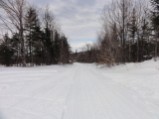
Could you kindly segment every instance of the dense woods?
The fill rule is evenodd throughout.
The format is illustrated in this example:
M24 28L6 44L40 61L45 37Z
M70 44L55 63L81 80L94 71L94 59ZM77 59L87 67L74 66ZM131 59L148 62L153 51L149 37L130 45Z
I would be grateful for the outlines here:
M110 65L129 62L140 62L145 60L154 58L156 61L159 54L159 6L158 8L159 0L151 0L148 2L144 0L139 1L135 0L113 0L110 6L104 7L103 12L101 16L102 22L102 28L100 33L98 36L98 42L93 46L88 46L87 50L71 54L70 47L68 41L66 37L61 31L58 26L56 22L55 17L47 7L39 12L36 7L27 4L26 0L0 0L0 10L3 11L0 15L1 25L2 29L5 29L5 35L1 38L0 47L0 64L8 66L14 65L21 66L25 66L58 64L70 63L71 60L79 62L106 64Z
M102 18L102 29L100 35L99 33L98 46L92 46L92 50L88 49L87 51L81 52L80 52L76 58L77 61L81 59L82 55L80 54L85 54L85 57L93 58L89 60L89 62L95 62L105 64L110 64L108 65L130 62L140 62L145 60L154 58L156 61L159 54L159 46L158 48L159 42L159 8L158 3L159 5L159 0L151 0L148 2L144 0L139 1L133 0L112 0L112 5L111 3L110 7L106 6L103 11ZM95 55L92 55L95 57L89 57L89 51L90 52ZM82 62L88 62L88 61L88 59L83 59ZM98 50L98 55L96 54L97 52Z
M68 43L67 39L63 33L61 32L56 23L55 18L47 6L44 11L38 12L38 11L36 7L30 6L26 4L28 3L24 0L0 0L0 7L1 11L0 18L3 25L1 26L6 32L2 39L1 38L0 47L0 63L5 65L8 66L15 65L19 66L23 66L30 65L28 66L50 64L69 63L70 55L70 47Z

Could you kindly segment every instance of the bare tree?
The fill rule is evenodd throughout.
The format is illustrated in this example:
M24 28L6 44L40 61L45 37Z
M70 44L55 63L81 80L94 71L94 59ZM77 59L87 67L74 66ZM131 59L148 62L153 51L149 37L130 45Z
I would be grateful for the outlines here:
M0 0L0 9L4 11L5 14L1 14L0 17L1 21L3 22L7 29L8 28L13 34L13 30L14 28L17 33L18 31L20 41L21 43L21 55L22 65L25 66L26 66L25 51L24 33L24 21L25 13L26 1L24 0Z
M50 29L51 31L51 39L54 40L55 40L55 32L57 29L56 23L55 22L55 18L53 14L53 13L50 12L49 6L46 6L45 11L43 18L44 26L46 29Z
M126 62L126 50L125 52L126 46L126 42L128 39L128 25L130 21L131 15L131 14L133 10L134 3L132 2L135 0L113 0L112 3L108 9L108 6L105 7L104 12L102 17L103 21L104 30L106 35L108 31L109 32L111 32L107 34L112 34L110 36L112 41L111 42L112 46L120 47L120 51L121 51L120 55L121 57L120 61L125 62ZM113 46L115 40L118 40L120 44L119 45L115 45ZM112 37L115 36L116 38ZM115 28L115 32L114 30Z

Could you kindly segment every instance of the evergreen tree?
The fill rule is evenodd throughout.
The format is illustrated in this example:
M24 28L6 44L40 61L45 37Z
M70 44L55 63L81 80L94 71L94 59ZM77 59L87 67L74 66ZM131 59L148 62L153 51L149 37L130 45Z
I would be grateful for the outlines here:
M69 49L69 45L67 41L67 38L60 35L61 33L57 30L54 18L51 14L47 9L45 14L43 23L44 25L43 30L40 25L40 21L38 17L38 13L34 7L29 7L27 10L25 17L25 30L23 39L24 37L25 44L22 44L21 38L22 38L19 33L16 32L12 34L10 39L6 33L5 38L4 36L3 41L0 45L0 63L8 66L10 65L17 64L18 67L21 63L25 64L25 61L30 64L34 64L38 65L45 64L49 64L68 63L69 61L69 57L70 53ZM26 57L23 56L25 55Z
M25 27L26 31L26 40L28 48L29 53L29 57L28 58L30 63L33 63L35 58L34 59L34 55L35 55L37 50L39 50L39 44L41 41L41 33L38 16L36 9L32 7L31 6L28 10L27 14L26 15Z
M43 42L44 44L45 51L45 55L46 59L45 60L46 64L52 64L53 62L54 53L53 44L53 40L51 38L52 31L47 27L45 29Z
M11 46L11 41L9 37L8 38L8 34L7 33L4 37L4 41L3 42L0 46L0 62L5 65L8 66L12 65L13 61L14 51Z
M131 17L129 25L130 39L132 42L133 44L135 41L135 40L137 29L137 20L136 11L134 7L132 14L132 17Z
M155 45L155 54L154 52L155 56L155 60L157 60L158 50L158 45L159 31L159 0L151 0L151 4L153 8L152 14L151 18L153 26L155 33L155 40L156 38Z
M70 47L68 43L67 39L64 35L62 38L61 36L60 43L60 58L59 62L64 64L69 63L70 55Z
M60 36L58 32L56 30L55 32L55 37L54 41L55 39L54 44L54 60L56 64L59 63L60 57Z
M132 45L138 42L136 38L137 38L137 29L138 31L137 22L136 9L134 8L132 12L132 15L130 19L130 23L128 25L129 34L128 47L129 51L128 49L128 60L129 62L133 61L131 60L136 61L138 56L137 55L138 50L135 50L131 48ZM138 49L138 47L137 45L135 49Z
M15 53L14 54L14 63L18 65L21 61L20 54L20 49L21 45L20 41L19 36L16 32L15 35L14 33L11 39L12 50L13 48Z

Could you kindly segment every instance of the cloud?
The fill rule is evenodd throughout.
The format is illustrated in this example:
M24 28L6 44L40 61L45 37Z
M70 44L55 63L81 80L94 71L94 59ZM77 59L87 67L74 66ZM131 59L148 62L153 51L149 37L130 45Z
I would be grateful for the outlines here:
M100 23L100 18L102 10L105 4L109 4L109 0L30 0L36 5L42 7L49 5L55 16L58 23L59 25L60 23L61 28L64 33L69 39L70 44L74 47L73 45L80 46L81 44L85 44L89 42L93 43L92 42L97 38L97 33L100 29L101 24ZM79 45L76 44L80 43L79 44Z

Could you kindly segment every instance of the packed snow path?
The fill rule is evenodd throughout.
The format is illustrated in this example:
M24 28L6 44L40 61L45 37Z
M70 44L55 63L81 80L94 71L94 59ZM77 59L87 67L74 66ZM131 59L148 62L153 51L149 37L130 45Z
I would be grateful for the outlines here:
M156 115L149 109L138 92L119 83L110 78L110 76L102 72L93 65L75 64L71 66L56 66L33 68L3 68L0 72L0 119L158 119Z

